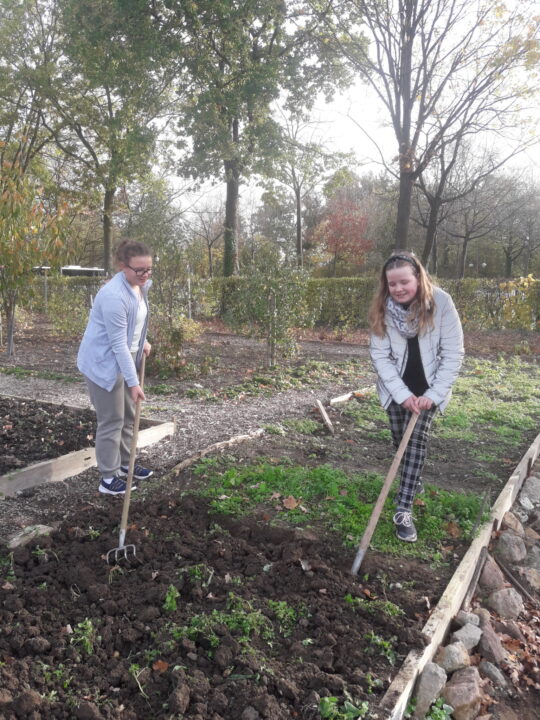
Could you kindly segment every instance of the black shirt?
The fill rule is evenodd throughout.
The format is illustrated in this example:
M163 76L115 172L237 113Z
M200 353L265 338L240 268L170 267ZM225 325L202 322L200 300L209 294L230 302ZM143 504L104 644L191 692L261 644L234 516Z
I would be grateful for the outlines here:
M419 348L418 335L408 339L408 356L404 374L402 379L413 394L418 397L422 396L428 389L429 385L426 379Z

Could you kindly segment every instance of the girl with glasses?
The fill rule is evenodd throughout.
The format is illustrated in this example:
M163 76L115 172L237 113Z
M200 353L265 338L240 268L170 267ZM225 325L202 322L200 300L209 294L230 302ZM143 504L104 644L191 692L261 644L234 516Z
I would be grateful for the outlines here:
M120 270L96 294L78 353L77 366L85 377L91 401L96 411L97 427L95 442L96 458L101 477L99 492L110 495L121 495L125 493L136 405L137 399L146 400L136 372L140 367L143 354L150 355L151 347L146 338L148 322L148 291L151 285L152 253L146 244L126 239L116 248L115 257ZM146 479L153 474L151 470L135 464L133 477L139 480Z

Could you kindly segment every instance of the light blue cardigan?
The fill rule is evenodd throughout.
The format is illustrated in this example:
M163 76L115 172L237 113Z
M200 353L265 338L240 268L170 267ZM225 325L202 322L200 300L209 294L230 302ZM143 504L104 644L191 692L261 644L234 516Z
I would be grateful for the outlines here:
M450 295L440 288L434 287L434 301L435 307L432 327L418 337L421 358L429 388L424 394L443 412L450 399L452 386L457 378L462 364L464 353L463 332L457 311ZM400 334L387 313L385 318L387 330L383 338L371 334L370 347L371 358L377 374L377 390L382 407L387 408L393 400L400 405L412 394L402 379L407 360L408 350L407 339Z
M98 291L95 297L85 332L82 339L77 358L77 368L95 384L109 391L113 388L119 373L123 375L129 388L139 384L136 368L140 366L148 323L148 311L141 335L138 351L134 363L130 350L135 328L138 305L138 296L128 282L123 271L120 271ZM141 288L142 296L148 310L148 290L151 284L150 278Z

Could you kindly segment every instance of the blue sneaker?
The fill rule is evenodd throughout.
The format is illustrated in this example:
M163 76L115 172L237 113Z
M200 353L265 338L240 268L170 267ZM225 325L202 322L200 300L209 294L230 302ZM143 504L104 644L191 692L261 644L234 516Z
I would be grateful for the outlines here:
M134 467L133 478L140 480L145 480L153 475L153 471L142 466L136 464ZM128 466L121 466L119 471L118 476L122 478L127 476L128 472Z
M109 482L102 478L98 489L100 493L111 495L121 495L125 494L126 488L126 483L121 477L115 476ZM135 490L136 486L132 485L131 490Z

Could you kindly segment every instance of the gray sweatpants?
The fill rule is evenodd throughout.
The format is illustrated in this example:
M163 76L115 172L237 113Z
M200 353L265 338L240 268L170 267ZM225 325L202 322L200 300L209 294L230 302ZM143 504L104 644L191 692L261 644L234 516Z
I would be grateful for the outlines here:
M135 413L135 405L124 379L123 375L119 374L113 389L109 391L97 385L86 377L91 402L95 409L97 418L97 428L95 442L96 459L98 468L104 478L108 478L116 475L121 465L128 466L129 462Z

